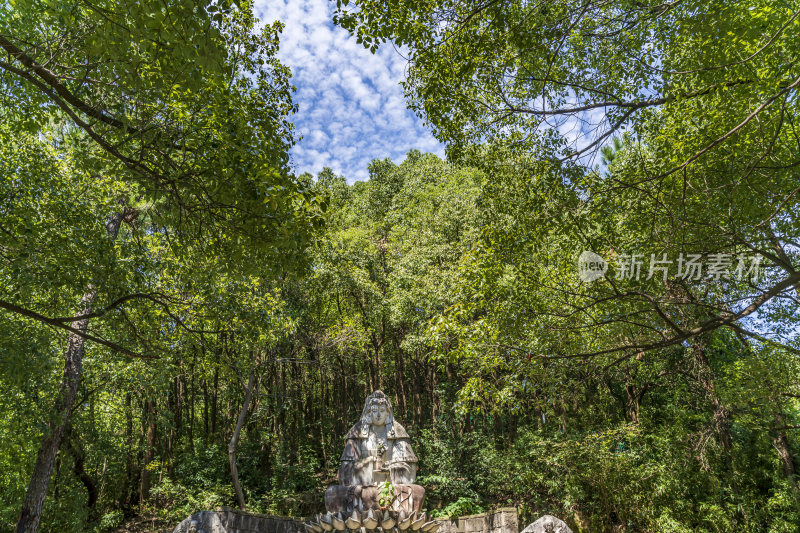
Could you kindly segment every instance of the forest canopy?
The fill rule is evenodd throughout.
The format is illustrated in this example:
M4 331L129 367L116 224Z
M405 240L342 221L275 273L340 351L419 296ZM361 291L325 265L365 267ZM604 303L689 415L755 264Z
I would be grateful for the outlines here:
M560 0L544 2L337 1L334 22L371 50L398 45L409 58L403 86L408 104L447 148L447 159L412 149L401 162L376 158L361 183L327 168L298 175L289 154L297 141L291 72L278 57L281 22L262 24L250 2L87 1L7 0L0 11L0 408L0 531L112 531L149 521L154 530L168 530L192 512L227 504L262 513L310 516L321 510L324 487L334 483L344 436L372 390L385 390L414 444L430 513L444 518L515 505L523 526L546 512L563 518L576 531L795 531L800 520L800 341L800 194L798 117L800 11L792 3L748 1L640 1Z

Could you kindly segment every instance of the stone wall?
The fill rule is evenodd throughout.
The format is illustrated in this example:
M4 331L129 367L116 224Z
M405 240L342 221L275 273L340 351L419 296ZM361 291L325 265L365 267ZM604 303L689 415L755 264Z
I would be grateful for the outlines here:
M306 533L303 525L305 520L304 518L272 516L249 513L226 507L222 507L214 511L202 511L192 515L176 526L172 533Z
M248 513L230 508L225 507L212 511L203 511L192 515L176 526L172 533L306 533L303 525L306 519L302 518L271 516ZM492 512L462 517L454 520L440 519L441 525L437 533L518 533L517 508L503 508Z
M441 525L436 533L518 533L518 517L516 508L511 507L509 508L503 508L490 512L480 514L461 517L454 520L440 519Z

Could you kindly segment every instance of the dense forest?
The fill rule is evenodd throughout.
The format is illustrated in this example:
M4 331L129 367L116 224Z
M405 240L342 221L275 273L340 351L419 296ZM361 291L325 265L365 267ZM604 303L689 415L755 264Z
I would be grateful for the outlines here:
M281 23L259 24L248 1L8 0L0 3L0 416L0 531L104 531L147 519L155 532L167 530L194 511L228 505L268 514L309 516L322 510L322 491L335 481L345 433L358 418L366 395L381 388L411 436L431 514L453 516L516 505L523 525L548 512L582 532L795 532L800 526L800 241L800 9L791 2L729 0L380 1L336 2L334 21L370 49L399 45L409 59L404 88L408 103L447 147L446 159L412 149L401 163L378 158L369 165L369 180L355 183L329 169L297 175L289 161L294 143L291 71L277 59Z

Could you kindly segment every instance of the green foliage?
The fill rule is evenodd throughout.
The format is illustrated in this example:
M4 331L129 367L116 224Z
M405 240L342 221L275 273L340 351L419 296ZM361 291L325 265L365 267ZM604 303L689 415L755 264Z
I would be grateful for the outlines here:
M173 523L198 510L235 504L230 469L233 429L243 420L235 461L250 511L308 516L321 510L324 487L334 483L343 436L360 414L362 398L376 388L388 391L396 418L409 428L432 515L453 517L508 505L518 506L522 525L547 512L565 518L576 531L791 532L800 522L798 475L800 226L797 163L798 13L769 1L611 2L564 0L550 2L338 1L336 20L373 51L387 39L407 48L411 61L405 88L411 105L448 145L451 161L412 150L399 165L385 158L369 164L370 181L352 184L326 168L316 177L291 175L287 153L293 142L290 72L277 58L280 22L259 27L250 2L14 1L0 15L0 349L0 530L13 530L40 444L52 422L63 372L66 331L87 288L96 291L78 394L54 465L41 527L43 531L110 531L137 514ZM621 276L620 255L743 253L763 259L760 279ZM577 279L576 257L590 249L611 261L607 276L590 284ZM105 223L122 211L127 215L116 238L110 240ZM396 494L389 483L380 488L383 504Z
M139 209L146 209L157 225L181 236L194 237L194 246L228 260L227 269L245 268L256 256L278 270L290 270L303 259L303 250L319 217L319 201L306 193L308 184L294 178L288 171L288 149L294 142L288 117L294 112L288 69L276 59L280 22L257 29L250 2L207 5L194 2L103 2L89 6L72 2L60 3L20 0L0 15L1 44L14 60L1 69L6 73L2 85L4 123L15 128L36 120L35 132L50 135L53 129L65 138L58 145L70 148L74 164L95 187L102 187L110 174L124 184L124 196ZM44 57L42 48L29 43L60 41L57 57ZM76 69L83 69L83 78L70 75Z
M561 329L555 311L564 302L544 298L538 287L568 274L573 266L558 250L578 246L582 233L569 224L582 212L580 195L566 187L554 168L497 146L475 147L474 166L465 169L413 151L399 166L383 160L370 167L375 180L350 186L329 171L321 174L312 191L328 203L327 228L312 248L308 276L280 281L228 271L213 258L177 259L157 234L127 230L115 244L114 269L160 273L127 280L174 296L187 295L179 324L172 315L145 305L128 308L155 331L146 342L164 356L156 361L131 361L91 348L72 431L85 459L85 473L103 485L96 509L87 509L87 489L74 472L75 458L64 451L44 514L44 530L100 530L136 513L173 524L195 511L234 503L227 447L244 394L242 384L252 369L257 385L236 455L249 511L307 517L321 510L323 489L334 482L343 435L359 415L366 391L381 386L392 396L395 417L409 429L419 462L419 483L426 487L426 506L435 516L453 517L502 506L517 506L522 525L547 512L564 518L578 531L759 531L791 531L800 516L791 482L775 449L782 427L797 426L796 386L800 366L780 348L745 341L722 329L701 337L705 367L691 342L627 358L541 359L533 354L563 354L605 344L602 338L579 337ZM59 346L46 329L11 315L3 315L2 366L8 391L0 400L10 416L2 420L2 522L12 528L43 426L27 422L46 418L59 376ZM113 329L122 316L96 321L99 330L134 343L136 329ZM619 175L629 156L624 139L608 165L609 176ZM148 500L138 501L139 481L146 468L153 480ZM103 248L102 232L91 229L96 215L76 209ZM145 464L149 421L154 424L156 444ZM718 416L727 416L730 446L720 438ZM53 295L34 283L31 271L31 294L49 302ZM635 215L619 216L612 221L635 230ZM20 353L37 358L43 364L27 367ZM797 454L795 435L787 434L789 454ZM148 243L143 257L128 239ZM575 213L559 213L559 205L573 205ZM154 417L145 410L148 398L155 404Z
M389 507L394 500L395 496L395 492L394 485L389 481L385 481L378 485L378 504L382 507Z
M462 497L457 500L449 504L443 508L434 510L430 514L432 518L443 517L453 519L463 516L478 514L484 512L485 510L479 503L472 499L467 497Z
M169 477L165 477L151 489L151 498L141 510L142 514L155 517L169 523L178 523L191 514L203 510L213 509L230 504L233 500L233 490L229 483L225 482L218 485L207 485L200 487L196 486L191 488L172 481Z
M112 531L119 527L122 523L124 519L124 514L119 510L112 510L101 517L98 527L99 531Z

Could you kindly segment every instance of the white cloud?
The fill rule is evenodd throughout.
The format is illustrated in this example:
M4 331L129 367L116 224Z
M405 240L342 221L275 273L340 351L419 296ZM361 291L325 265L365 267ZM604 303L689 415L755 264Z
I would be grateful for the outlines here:
M367 166L370 160L389 158L399 162L409 150L415 148L443 155L442 147L423 126L421 121L406 106L400 83L405 73L406 61L391 45L384 45L375 55L363 48L343 30L332 25L332 5L326 0L256 0L256 13L264 23L279 20L285 24L279 56L293 71L292 84L299 88L293 97L300 110L293 118L297 134L303 137L291 152L294 171L316 173L327 165L350 181L368 179Z

